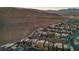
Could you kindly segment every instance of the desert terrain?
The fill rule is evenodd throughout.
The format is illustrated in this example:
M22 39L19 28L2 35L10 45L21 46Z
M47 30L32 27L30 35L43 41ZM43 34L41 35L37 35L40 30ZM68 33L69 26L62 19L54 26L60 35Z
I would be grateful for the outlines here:
M20 40L24 37L29 35L32 31L39 27L44 27L50 24L53 24L61 22L65 20L66 18L62 16L55 13L49 13L42 10L33 9L29 9L27 8L28 9L20 8L6 7L1 7L0 10L0 45L11 42L14 42Z

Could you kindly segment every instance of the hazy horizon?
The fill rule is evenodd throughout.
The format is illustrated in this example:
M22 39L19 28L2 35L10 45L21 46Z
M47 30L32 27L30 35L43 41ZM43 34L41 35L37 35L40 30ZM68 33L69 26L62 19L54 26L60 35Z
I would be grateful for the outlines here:
M36 9L43 10L58 10L65 9L74 8L79 9L79 7L28 7L28 8ZM23 8L27 8L27 7L23 7Z

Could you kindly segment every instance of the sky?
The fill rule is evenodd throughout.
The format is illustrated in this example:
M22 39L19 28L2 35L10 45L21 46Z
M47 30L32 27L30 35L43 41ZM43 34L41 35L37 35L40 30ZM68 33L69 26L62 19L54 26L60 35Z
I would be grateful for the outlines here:
M68 6L69 7L79 7L79 0L0 0L0 7L18 7L31 8L39 9L46 10L50 9L57 10L65 8L66 10ZM54 8L49 8L52 7ZM41 9L41 7L42 7L42 8ZM45 9L45 7L46 7L46 8ZM63 7L64 8L62 8L62 7Z

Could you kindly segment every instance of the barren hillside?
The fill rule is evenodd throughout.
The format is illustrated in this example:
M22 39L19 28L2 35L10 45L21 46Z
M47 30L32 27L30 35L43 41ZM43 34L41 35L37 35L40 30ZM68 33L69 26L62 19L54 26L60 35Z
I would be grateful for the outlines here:
M52 13L54 13L62 15L69 18L75 19L79 19L79 8L69 8L67 9L55 10L47 10L47 12Z
M8 7L1 7L0 10L0 44L6 43L9 42L13 42L19 40L30 33L35 29L38 27L47 26L45 25L52 24L60 22L63 22L61 21L65 19L65 18L57 14L52 13L48 13L41 10L31 9L18 8Z

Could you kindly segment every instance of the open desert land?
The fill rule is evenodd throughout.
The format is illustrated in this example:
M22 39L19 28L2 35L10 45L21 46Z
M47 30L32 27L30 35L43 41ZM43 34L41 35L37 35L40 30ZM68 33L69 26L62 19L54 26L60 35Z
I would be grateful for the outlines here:
M5 43L14 42L20 40L22 40L20 39L28 35L34 30L39 27L44 27L50 24L60 23L61 22L65 20L67 18L65 17L64 17L58 14L54 13L50 13L43 10L31 9L18 8L8 7L1 7L0 10L0 45L4 44Z

